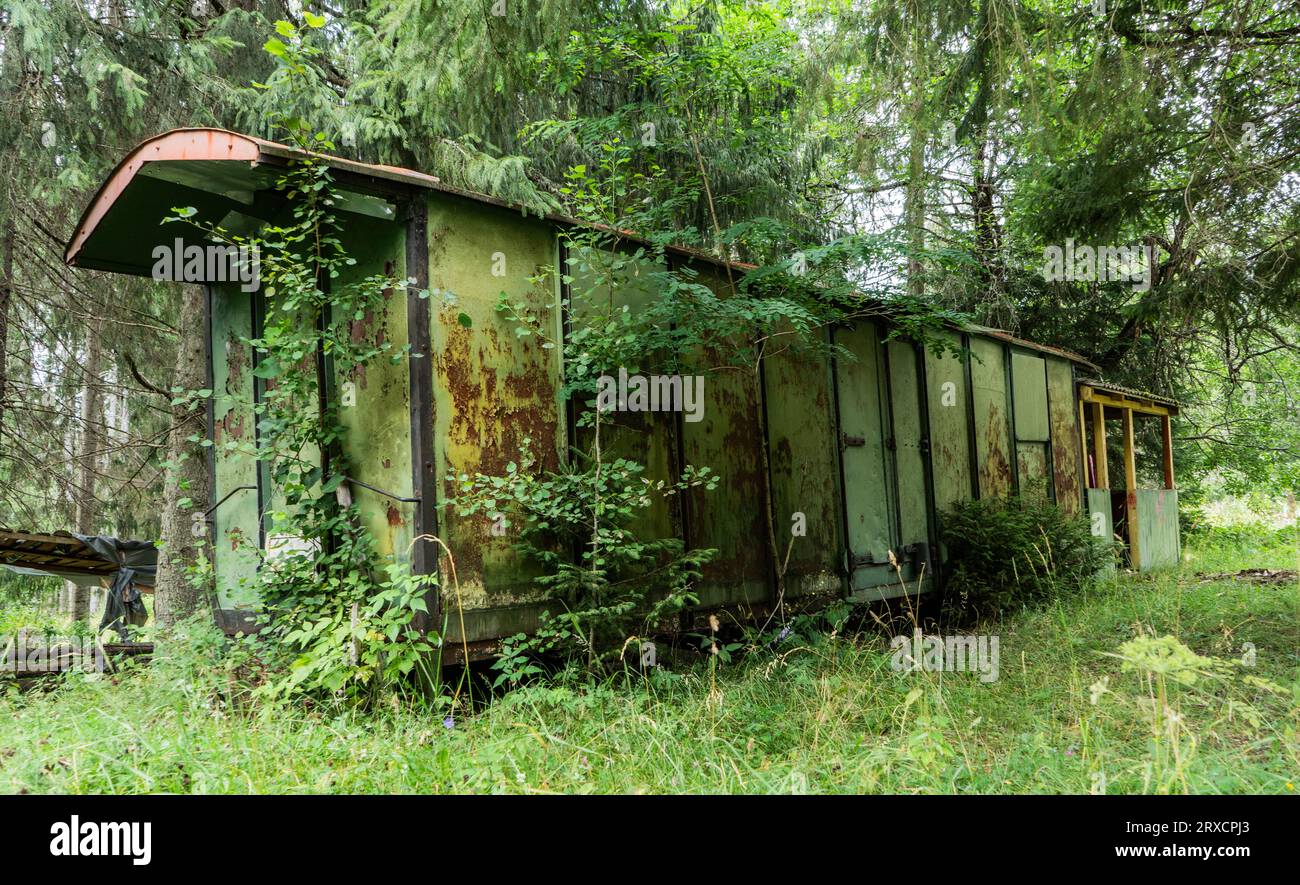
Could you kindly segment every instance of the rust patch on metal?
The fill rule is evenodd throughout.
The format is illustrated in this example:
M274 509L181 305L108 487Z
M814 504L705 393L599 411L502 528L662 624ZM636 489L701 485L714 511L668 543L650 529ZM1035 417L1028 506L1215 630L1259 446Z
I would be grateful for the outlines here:
M991 495L1004 495L1010 492L1012 485L1012 471L1006 446L1007 441L1006 420L1001 409L994 405L987 411L985 431L985 454L981 468L982 487L987 482L988 488L980 490Z
M244 371L248 366L249 356L247 348L240 343L236 335L232 331L227 337L225 345L226 350L227 374L226 389L228 393L235 395L233 388L240 388Z
M704 421L685 425L688 440L694 431L718 439L717 463L708 463L720 477L721 483L713 492L700 488L693 489L684 495L683 503L691 530L690 544L694 547L716 547L719 552L702 570L705 580L722 584L738 583L746 579L765 579L768 548L764 490L756 393L748 379L742 385L722 384L717 372L706 375ZM708 362L718 363L717 355L710 353L703 355Z
M355 345L371 345L379 349L388 341L387 310L383 314L383 318L377 322L375 311L371 309L365 312L360 320L352 320L349 325L349 335L351 343ZM365 389L367 384L366 367L363 363L352 367L349 374L360 389ZM383 294L386 304L392 293L392 289L386 289Z
M454 309L442 308L437 315L445 341L436 359L438 376L450 396L452 408L447 451L454 453L447 466L453 473L503 475L510 462L519 460L525 438L529 438L539 469L552 470L559 466L556 445L559 424L550 354L533 341L511 337L507 342L492 324L477 324L469 330L459 324ZM463 540L478 539L462 545L457 555L464 572L482 572L484 549L505 551L511 542L506 538L494 538L490 531L491 519L485 516L471 520L449 515ZM444 500L455 497L455 485L444 480Z
M245 416L232 408L217 425L214 431L214 443L220 443L226 440L241 440L244 435Z

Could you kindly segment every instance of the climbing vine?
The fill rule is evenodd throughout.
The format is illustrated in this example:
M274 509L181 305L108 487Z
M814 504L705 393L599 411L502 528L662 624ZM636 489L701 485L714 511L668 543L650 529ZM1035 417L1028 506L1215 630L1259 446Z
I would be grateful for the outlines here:
M640 231L634 240L623 233L628 207L641 207L660 184L636 169L627 139L613 134L593 169L581 164L570 169L563 192L587 224L561 232L565 265L543 269L533 280L537 290L565 293L560 299L499 296L498 312L515 326L515 333L563 354L562 399L569 403L574 438L567 461L557 470L544 471L528 452L502 476L452 474L458 512L518 521L514 545L544 572L538 580L564 608L545 616L535 637L514 636L499 666L501 681L514 681L538 671L533 655L550 651L584 658L588 666L621 657L632 639L673 625L669 616L698 601L692 588L716 550L686 548L678 536L653 537L651 513L694 489L713 490L720 478L706 465L677 464L676 481L651 481L641 460L644 441L630 454L600 387L614 375L671 377L681 384L727 372L742 371L756 407L753 426L759 441L766 438L761 367L767 356L789 350L831 354L827 327L880 315L894 317L897 330L942 347L937 331L954 318L882 284L873 292L846 274L856 265L899 257L892 244L879 238L849 237L744 274L725 264L721 280L706 280L686 262L672 259L667 249L675 231ZM760 471L763 498L754 503L766 516L769 554L778 584L778 611L784 599L784 572L791 551L775 531L766 463ZM722 232L722 249L750 240L788 236L774 220L760 220ZM564 334L555 331L555 312L562 313ZM652 415L646 425L665 421Z
M365 698L384 688L405 683L418 668L436 675L431 659L440 647L439 633L420 629L416 619L429 613L426 599L436 586L435 575L413 576L405 563L380 557L351 497L348 456L341 443L346 430L345 406L332 379L383 358L398 362L410 357L409 348L354 340L351 324L382 308L386 297L413 282L378 273L351 280L345 272L357 263L342 244L336 209L338 197L329 165L319 154L335 149L332 140L300 117L272 111L270 121L299 152L274 185L285 204L285 221L267 224L248 237L196 220L193 208L179 208L170 220L190 223L243 256L256 256L264 319L260 333L242 338L258 354L253 374L260 391L253 409L257 430L253 440L206 440L229 456L254 458L274 491L272 508L262 516L268 550L253 549L262 560L255 581L266 636L289 658L285 677L269 686L277 693L322 692ZM296 93L314 88L314 61L320 53L303 30L282 20L264 47L278 66L261 88L282 99L271 104L292 107ZM304 13L308 31L324 27L324 18ZM254 548L254 538L240 542Z

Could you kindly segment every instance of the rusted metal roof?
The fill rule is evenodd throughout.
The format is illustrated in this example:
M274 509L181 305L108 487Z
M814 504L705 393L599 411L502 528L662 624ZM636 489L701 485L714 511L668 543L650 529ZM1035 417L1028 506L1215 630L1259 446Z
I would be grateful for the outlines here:
M968 324L964 327L969 331L988 337L1004 341L1011 344L1064 358L1087 367L1094 371L1101 371L1099 367L1085 358L1071 351L1061 348L1035 342L1017 337L1008 332L999 329L972 324Z
M411 187L427 189L527 214L528 207L444 183L438 177L402 167L364 163L332 155L311 152L252 136L216 128L183 128L169 131L145 140L123 159L103 183L79 220L65 251L65 260L69 265L129 273L144 273L138 258L133 262L110 260L102 256L86 259L84 252L86 246L149 163L213 162L242 164L249 183L255 181L248 171L264 165L279 167L289 160L314 157L327 163L331 168ZM755 265L726 261L705 251L682 246L667 246L667 252L743 272L754 269ZM601 225L590 225L563 214L547 213L545 219L561 225L593 227L639 244L650 245L634 232Z
M1113 394L1132 399L1145 400L1177 409L1179 405L1178 401L1169 397L1116 384L1092 379L1081 379L1080 383L1100 392Z

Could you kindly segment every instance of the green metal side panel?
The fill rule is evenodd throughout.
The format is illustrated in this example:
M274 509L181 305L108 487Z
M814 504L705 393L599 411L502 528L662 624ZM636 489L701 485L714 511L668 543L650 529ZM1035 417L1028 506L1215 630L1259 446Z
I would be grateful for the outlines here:
M583 246L570 249L569 262L571 323L575 325L624 309L637 311L655 298L663 282L656 274L663 272L663 267L647 260L632 260L632 256ZM652 481L675 482L679 474L677 459L677 416L670 412L644 412L616 411L602 414L600 437L602 457L607 460L626 458L642 464L645 469L643 476ZM651 504L631 526L638 537L649 539L681 537L679 499L675 496L652 496ZM575 428L575 445L583 453L591 453L594 441L594 428ZM668 369L653 363L646 365L625 365L628 375L665 374ZM618 366L606 368L611 377L617 377Z
M253 585L257 573L259 536L258 492L251 489L233 491L242 486L256 486L258 464L255 458L255 428L251 347L245 342L251 335L252 297L233 284L212 285L212 341L214 397L214 486L211 499L213 504L233 492L213 513L214 561L218 602L220 609L252 609L257 601Z
M1086 494L1086 511L1084 515L1089 521L1092 535L1108 544L1112 542L1115 536L1115 532L1111 507L1111 493L1109 489L1087 489ZM1103 568L1103 574L1109 575L1115 571L1115 563L1112 561Z
M1045 360L1041 357L1014 351L1010 354L1016 443L1015 447L1019 493L1025 499L1049 501L1052 494L1048 445L1050 437L1046 367Z
M974 406L976 451L978 467L980 497L1007 496L1012 490L1012 466L1004 346L999 342L971 336L971 371Z
M274 559L280 550L304 549L305 541L286 529L293 524L293 516L281 487L273 480L273 464L264 461L259 465L263 478L263 519L266 555L268 559ZM305 374L310 380L309 392L300 408L314 410L319 408L316 389L317 365L315 354L308 354L296 370ZM313 444L302 447L297 459L306 465L321 465L320 450ZM316 316L303 309L296 317L297 322L309 327L317 322ZM264 392L274 385L274 379L254 378L254 383L258 385L259 397L264 399ZM259 292L260 311L267 315L263 297Z
M1018 442L1016 446L1017 458L1017 469L1020 486L1020 496L1029 500L1050 501L1050 484L1048 450L1047 444L1036 442Z
M493 535L493 521L485 516L465 519L443 504L455 495L455 483L446 479L448 473L504 475L508 462L519 460L526 436L541 468L556 468L566 435L558 400L560 348L544 349L535 337L518 337L513 323L496 309L502 291L515 301L525 301L558 337L560 324L553 285L531 280L556 263L555 240L550 224L514 213L435 194L428 197L429 274L433 367L435 460L442 487L439 499L439 534L455 556L460 592L444 588L451 638L459 639L457 605L464 606L468 639L499 636L535 619L535 609L514 617L495 612L490 616L474 616L482 609L508 609L542 601L544 594L533 584L537 569L513 549L511 534ZM468 328L457 320L462 312L471 320ZM450 292L455 300L450 304L437 293Z
M926 478L926 454L921 450L926 434L923 424L922 393L920 388L919 355L914 344L901 340L892 340L886 346L889 362L894 450L899 515L896 553L915 544L927 544L929 536L929 505Z
M969 500L972 495L969 420L965 366L961 355L948 352L938 355L927 348L926 357L926 374L935 508L941 512L957 502ZM960 346L960 336L950 333L943 333L946 340L955 346Z
M1048 409L1046 366L1045 359L1017 352L1011 352L1011 362L1014 396L1014 411L1017 441L1046 442L1050 439Z
M715 548L718 555L703 569L704 576L697 589L702 607L733 603L758 603L770 598L771 568L763 490L762 431L759 419L758 374L748 369L705 371L704 406L702 421L681 423L683 463L710 467L721 479L715 490L692 489L683 496L683 513L688 545L694 548ZM729 295L729 284L709 266L697 266L700 282L711 287L721 298ZM699 366L710 368L732 364L723 354L702 353Z
M853 359L841 358L836 360L836 379L839 402L839 422L851 597L864 599L890 595L895 587L895 573L888 560L897 536L894 477L889 442L884 353L875 325L862 322L851 329L835 331L835 342L853 354Z
M405 358L395 362L381 354L364 366L336 374L334 394L346 432L341 443L348 476L403 497L413 497L409 398L409 369ZM357 264L343 270L332 285L337 289L374 274L386 273L399 279L405 278L405 225L350 214L342 241ZM351 487L363 525L375 540L378 553L409 562L416 505L396 501L355 484ZM388 343L399 356L407 343L406 290L400 287L387 292L382 306L350 324L352 341L378 347Z
M1048 398L1053 464L1052 472L1057 506L1070 515L1078 514L1080 509L1083 464L1078 407L1074 383L1072 364L1066 360L1048 357L1047 362Z
M838 455L834 437L835 420L831 376L822 350L786 348L765 360L764 375L776 531L784 558L786 545L792 544L786 576L787 593L791 596L819 593L842 593L844 586L841 557L844 546L840 508ZM803 529L803 535L793 534L797 526Z
M1176 567L1180 561L1180 542L1177 491L1172 489L1144 490L1136 490L1140 558L1139 569L1143 571Z

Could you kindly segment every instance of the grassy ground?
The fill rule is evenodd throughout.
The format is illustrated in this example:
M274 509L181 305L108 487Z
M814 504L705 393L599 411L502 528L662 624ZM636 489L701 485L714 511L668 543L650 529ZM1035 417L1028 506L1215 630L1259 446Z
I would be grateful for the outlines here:
M828 637L751 655L741 664L658 675L633 687L558 685L520 689L448 727L439 714L402 708L362 714L279 706L233 711L223 702L225 679L196 652L160 660L130 678L72 677L59 691L0 697L0 791L17 792L941 792L1293 792L1300 777L1300 590L1295 583L1258 585L1232 579L1202 580L1195 573L1235 571L1243 567L1296 568L1295 532L1288 536L1204 538L1180 574L1113 580L1082 597L981 627L1000 637L1000 678L988 684L969 673L895 673L887 640L880 636ZM1129 639L1171 635L1201 656L1254 662L1185 686L1175 681L1186 669L1162 677L1126 668L1113 654Z

